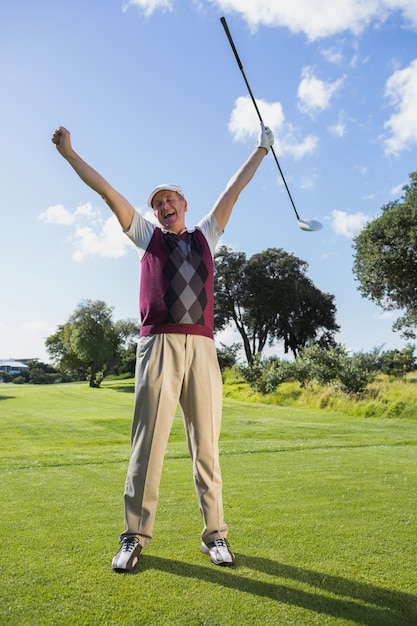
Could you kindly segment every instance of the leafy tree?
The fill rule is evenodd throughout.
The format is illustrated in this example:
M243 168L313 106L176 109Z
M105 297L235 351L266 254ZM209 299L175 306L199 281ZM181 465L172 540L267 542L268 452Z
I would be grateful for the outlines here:
M380 371L390 376L399 377L405 377L407 373L414 371L416 364L416 360L414 352L416 347L412 344L408 344L402 351L396 350L398 349L385 351L379 356L378 365Z
M217 355L221 371L223 371L228 368L232 368L236 364L237 360L237 356L239 351L240 345L239 343L233 343L232 345L228 346L220 342L220 348L217 348Z
M57 364L60 371L66 375L69 379L78 380L85 380L88 375L88 367L75 353L71 345L72 324L68 321L65 325L58 326L56 333L46 338L45 343L46 348L50 356Z
M32 384L50 384L63 381L64 376L60 373L53 367L49 364L46 364L40 361L32 361L28 363L29 367L29 382Z
M139 331L137 324L131 320L113 322L112 317L113 309L101 301L86 300L81 302L69 318L68 323L58 327L58 331L46 339L46 346L49 353L54 359L58 361L60 370L75 372L82 378L88 376L90 387L99 387L103 375L103 371L108 370L120 361L120 351L126 341Z
M114 369L115 373L122 374L129 374L133 376L135 373L136 359L137 341L128 341L123 349L119 353L119 362Z
M248 365L253 366L255 355L260 355L267 344L271 345L278 340L283 340L285 353L292 352L296 357L300 347L317 342L327 346L332 343L334 333L340 329L335 320L336 309L333 296L320 292L306 275L307 263L281 249L272 248L254 255L249 260L243 252L235 252L223 245L215 254L215 330L221 330L231 323L235 325L241 336Z
M252 354L248 336L245 330L245 292L242 288L242 282L245 264L246 264L246 255L241 252L234 252L226 246L222 246L215 252L215 269L214 284L215 300L214 323L215 330L222 330L232 321L235 325L242 338L244 346L245 353L249 361L248 355Z
M404 193L401 199L389 203L382 207L382 214L368 224L354 240L355 257L353 272L360 284L358 288L362 295L370 299L385 310L399 309L404 313L393 323L393 329L401 331L402 336L406 338L416 338L415 329L417 325L417 171L410 175L410 184L403 187Z

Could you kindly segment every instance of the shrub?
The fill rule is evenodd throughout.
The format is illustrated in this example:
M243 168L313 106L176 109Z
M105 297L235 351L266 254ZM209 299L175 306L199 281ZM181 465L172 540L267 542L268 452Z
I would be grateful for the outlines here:
M346 393L353 393L355 394L362 393L370 383L374 380L376 375L375 364L369 359L369 355L358 353L349 358L341 369L338 375L338 380L340 384L340 389Z
M379 372L394 376L403 376L415 368L414 346L408 345L403 351L395 350L381 352L380 348L376 348L368 353L358 353L350 354L344 345L338 344L325 348L316 344L301 348L295 361L291 362L274 357L270 357L262 360L260 356L255 357L252 366L240 366L239 371L244 380L256 391L265 394L274 393L280 384L290 381L298 381L301 387L305 388L312 384L337 389L346 394L361 394L375 379Z
M335 385L338 380L339 374L342 368L346 366L348 355L345 347L340 345L333 346L328 349L322 348L317 345L313 345L301 349L295 363L295 375L302 387L314 381L322 386L331 385Z
M289 362L276 357L272 357L262 360L259 355L254 358L253 363L251 367L243 365L239 367L239 371L244 380L248 383L257 391L265 394L274 392L281 383L289 381L293 379L293 365Z
M12 382L13 378L13 377L9 372L1 371L0 372L0 381L5 382L3 383L8 383Z
M13 380L12 382L15 384L24 384L26 381L24 377L25 376L16 376Z

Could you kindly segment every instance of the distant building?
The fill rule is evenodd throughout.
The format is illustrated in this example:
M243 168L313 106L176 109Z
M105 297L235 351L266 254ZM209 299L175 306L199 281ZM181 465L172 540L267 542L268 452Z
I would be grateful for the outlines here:
M22 371L26 371L29 367L24 362L12 359L6 360L0 360L0 371L6 372L12 375L18 375L22 373Z

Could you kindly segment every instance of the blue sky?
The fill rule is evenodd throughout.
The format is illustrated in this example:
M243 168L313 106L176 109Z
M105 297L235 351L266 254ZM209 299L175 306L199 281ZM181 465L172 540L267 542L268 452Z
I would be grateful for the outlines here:
M294 0L285 3L274 0L38 0L8 0L0 7L0 55L2 90L0 123L1 213L0 241L2 277L0 316L0 358L48 358L43 340L63 324L82 299L101 299L114 308L114 319L138 317L139 262L136 251L123 234L103 201L82 183L49 141L55 127L62 124L70 130L74 147L145 215L148 190L162 182L173 181L183 186L189 203L188 224L193 225L209 210L226 183L255 146L259 123L219 19L225 16L265 122L275 131L275 148L300 216L320 220L325 227L318 233L305 233L299 228L272 156L268 156L239 200L221 242L250 255L272 247L284 248L308 263L308 275L320 290L334 294L341 331L336 339L353 351L402 348L407 343L390 329L396 313L389 315L360 296L352 272L352 237L390 201L400 197L410 172L417 170L417 0L343 0ZM230 330L217 339L227 343L236 339ZM282 356L280 345L273 352Z

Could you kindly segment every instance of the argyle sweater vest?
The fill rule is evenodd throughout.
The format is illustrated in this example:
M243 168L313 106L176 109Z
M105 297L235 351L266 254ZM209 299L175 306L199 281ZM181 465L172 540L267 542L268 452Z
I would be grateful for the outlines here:
M177 235L163 232L160 228L156 228L151 240L141 261L140 310L142 324L139 336L145 336L162 333L176 333L200 335L213 338L214 314L214 270L213 259L206 239L201 231L197 229Z

